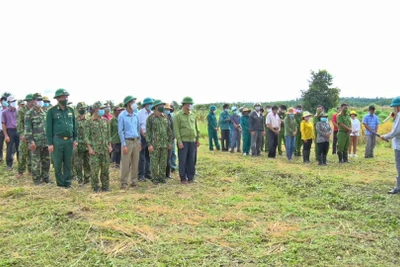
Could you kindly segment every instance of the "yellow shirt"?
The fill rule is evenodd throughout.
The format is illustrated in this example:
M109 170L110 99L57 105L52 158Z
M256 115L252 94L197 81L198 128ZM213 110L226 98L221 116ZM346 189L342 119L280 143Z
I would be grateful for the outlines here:
M313 125L311 121L308 121L302 120L300 126L301 138L302 140L306 140L313 139L314 137L314 132Z

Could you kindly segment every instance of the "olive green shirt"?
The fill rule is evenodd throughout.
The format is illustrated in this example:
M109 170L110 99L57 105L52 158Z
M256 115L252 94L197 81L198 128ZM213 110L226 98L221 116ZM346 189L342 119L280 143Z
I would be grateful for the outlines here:
M72 137L73 141L77 141L77 131L75 114L72 108L67 106L63 111L58 104L48 110L46 116L46 134L48 145L53 145L53 136L68 137Z
M177 143L180 144L183 142L198 142L199 140L199 132L198 128L196 115L192 112L191 111L187 114L182 110L180 110L174 115L173 120L173 124L175 136L177 140Z
M341 123L348 127L349 128L351 128L351 119L349 115L348 114L344 115L341 114L343 113L339 113L337 117L338 128L339 132L348 132L348 129L344 128L340 125Z

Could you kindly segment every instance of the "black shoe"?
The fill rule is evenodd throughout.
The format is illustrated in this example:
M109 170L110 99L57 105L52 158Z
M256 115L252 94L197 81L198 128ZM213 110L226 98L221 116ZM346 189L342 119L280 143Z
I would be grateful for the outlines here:
M35 186L39 186L42 185L42 182L38 181L35 181L34 184Z
M140 177L139 180L141 182L146 182L146 179L144 177Z
M45 183L48 184L53 184L54 182L50 179L46 179L42 181Z
M388 194L396 194L400 192L400 189L399 189L395 187L396 188L391 189L393 190L388 191Z
M146 179L152 180L152 176L145 176Z
M101 189L103 190L101 191L106 192L110 192L110 191L109 187L106 187Z
M100 188L96 187L97 188L93 188L93 192L95 193L99 193L100 192Z

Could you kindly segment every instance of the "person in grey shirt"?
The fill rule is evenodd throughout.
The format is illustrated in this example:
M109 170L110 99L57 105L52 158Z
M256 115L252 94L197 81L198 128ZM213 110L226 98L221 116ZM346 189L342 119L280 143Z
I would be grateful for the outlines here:
M328 115L325 113L321 113L320 116L320 121L316 124L317 140L316 140L318 148L318 152L317 159L319 163L319 165L327 165L327 156L329 149L329 145L330 135L332 134L332 130L328 121L327 120Z

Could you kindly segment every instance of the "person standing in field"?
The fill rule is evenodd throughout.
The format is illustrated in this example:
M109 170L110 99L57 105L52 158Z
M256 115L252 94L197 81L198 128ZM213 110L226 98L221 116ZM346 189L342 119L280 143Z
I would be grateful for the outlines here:
M293 155L295 150L295 140L297 133L298 130L294 112L294 108L290 107L284 120L285 130L285 136L286 152L286 156L288 160L292 160Z
M374 150L376 143L376 134L378 131L380 123L378 116L375 115L375 108L373 105L369 106L369 114L365 115L363 119L363 124L366 130L366 134L365 132L367 142L365 152L365 158L373 158L374 156Z
M220 115L219 117L219 121L218 126L221 130L221 137L222 151L229 151L230 137L230 131L231 117L229 114L229 107L228 103L223 105L223 110Z
M287 108L285 105L281 105L279 108L278 115L280 119L281 123L280 128L281 129L278 136L278 140L277 145L278 153L279 155L283 155L282 146L282 142L285 147L285 151L286 150L286 146L285 131L285 127L284 120L285 122Z
M247 108L243 108L242 111L242 115L240 119L240 123L242 131L243 143L242 151L244 156L248 156L250 154L251 140L251 134L249 126L249 115L251 111L251 110Z
M303 121L302 111L302 107L301 105L297 105L296 107L296 111L295 116L297 122L297 126L299 130L297 131L296 140L296 145L295 156L301 157L301 148L303 144L303 142L300 129L301 122Z
M242 130L240 124L240 120L241 116L240 116L238 111L236 107L232 107L233 115L232 113L231 119L232 131L231 150L230 152L233 153L236 147L238 153L241 153L241 147L240 149L241 143L241 132Z
M312 141L314 137L314 132L313 125L311 121L312 114L306 111L302 114L303 118L302 123L301 121L300 127L301 135L303 143L303 162L306 163L310 163L310 154L312 145Z
M85 142L85 133L88 129L87 124L89 120L86 113L87 109L87 105L83 102L79 102L77 105L78 114L76 122L78 135L78 144L77 149L74 150L73 162L76 178L77 176L79 187L89 183L91 181L90 157L87 145Z
M33 105L33 100L32 98L33 94L28 94L25 98L26 104L22 108L18 109L17 116L17 131L20 137L20 147L19 145L20 156L18 159L18 173L17 177L22 177L27 168L29 173L30 171L31 173L31 157L30 153L31 153L28 147L28 143L25 137L24 133L25 129L24 125L25 121L25 116L28 111L32 109Z
M280 134L281 128L280 129L281 124L281 120L278 114L277 115L278 107L279 106L274 105L271 112L267 114L266 120L266 124L268 129L268 139L269 145L268 154L268 158L276 158L276 153L278 142L278 135Z
M209 113L207 116L208 130L209 144L209 150L212 151L214 150L214 143L217 150L220 150L220 146L218 136L218 124L217 119L215 114L216 110L216 106L212 105L211 107L210 105Z
M112 142L113 151L112 152L112 164L113 162L115 168L119 169L120 168L121 154L121 142L119 138L118 129L118 116L124 109L118 105L114 107L114 116L111 118L110 123L110 131Z
M323 112L319 115L320 119L319 121L316 125L316 127L315 131L317 132L317 136L316 140L318 148L319 156L318 154L318 159L319 165L327 165L327 156L329 149L329 144L330 136L332 132L332 130L328 121L328 115Z
M350 142L350 133L352 132L351 123L351 119L348 112L348 106L345 102L341 106L341 111L339 115L337 116L338 124L338 149L337 153L338 155L339 163L348 163L348 149Z
M265 123L263 119L263 115L261 111L261 103L256 103L254 106L255 110L250 113L249 116L249 126L251 134L251 152L253 157L260 156L262 143L262 140L265 135Z
M358 116L357 115L356 111L352 110L350 113L351 121L351 125L352 131L350 134L350 143L348 151L350 157L358 157L356 153L357 153L358 139L360 135L361 129L361 125L360 121L356 118ZM353 150L353 154L351 154L352 148Z
M396 182L397 180L396 186L391 190L387 192L390 194L396 194L400 192L400 119L398 115L400 112L400 97L397 97L392 100L390 107L393 107L395 117L391 132L385 135L381 135L381 139L383 140L387 140L392 139L392 146L394 150L395 162L397 173Z
M341 108L339 107L337 107L336 111L337 112L332 115L333 133L332 153L332 155L335 155L337 152L337 135L338 131L337 116L340 112Z

